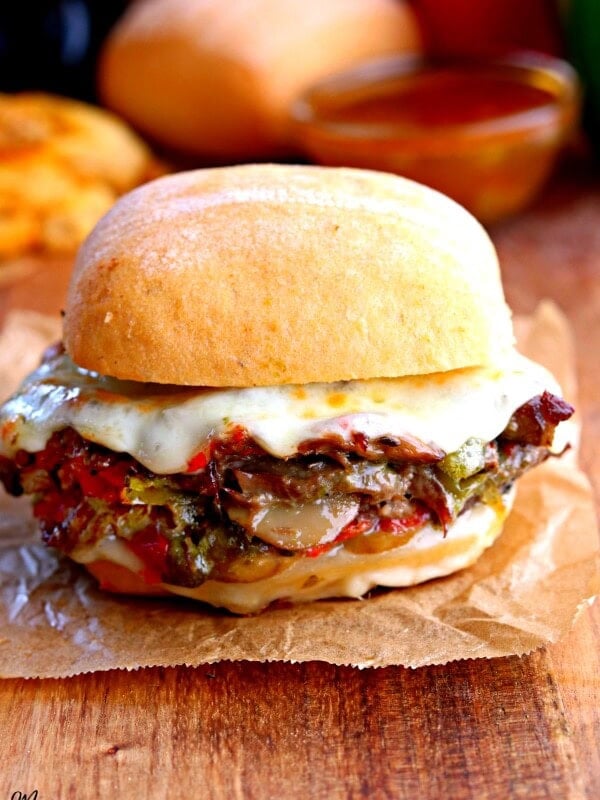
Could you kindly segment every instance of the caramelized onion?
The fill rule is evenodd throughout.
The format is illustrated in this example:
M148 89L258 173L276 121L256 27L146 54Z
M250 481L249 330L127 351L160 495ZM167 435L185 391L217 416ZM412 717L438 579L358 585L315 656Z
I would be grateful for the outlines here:
M273 552L242 554L220 566L214 577L219 580L228 583L249 583L271 577L291 565L293 558L280 555Z
M274 504L257 509L234 507L229 509L229 516L236 522L246 528L248 532L268 543L285 550L301 550L334 541L343 528L357 515L359 507L358 501L347 497L321 498L304 504L293 505Z

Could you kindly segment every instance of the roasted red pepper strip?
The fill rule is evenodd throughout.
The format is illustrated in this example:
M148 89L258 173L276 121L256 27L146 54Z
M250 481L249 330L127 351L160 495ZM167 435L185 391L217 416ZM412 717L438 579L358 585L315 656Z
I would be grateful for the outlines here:
M41 499L34 503L33 508L33 513L36 518L44 521L48 526L59 525L64 521L72 507L74 501L70 494L63 494L55 491L46 493Z
M335 540L309 548L305 551L305 555L312 558L320 555L342 541L353 538L364 533L373 528L374 524L373 518L367 515L359 515L342 529Z
M389 533L404 533L408 531L422 526L430 519L431 514L428 508L418 508L409 516L402 518L381 518L379 521L379 530Z
M169 546L168 540L158 531L151 526L136 533L128 543L129 547L145 565L140 574L144 581L149 584L160 583L165 570L166 558Z
M308 557L317 557L341 542L358 536L371 530L392 533L403 533L423 526L431 517L430 511L425 507L416 509L410 516L402 518L374 518L368 515L361 515L344 527L335 540L308 548L304 554Z
M97 471L95 474L91 472L82 465L76 465L70 468L78 481L85 496L97 497L109 503L118 502L126 483L126 477L129 471L129 465L125 462L121 462Z
M188 473L192 473L197 472L206 468L208 462L206 456L204 452L200 451L189 460L187 464L186 471Z

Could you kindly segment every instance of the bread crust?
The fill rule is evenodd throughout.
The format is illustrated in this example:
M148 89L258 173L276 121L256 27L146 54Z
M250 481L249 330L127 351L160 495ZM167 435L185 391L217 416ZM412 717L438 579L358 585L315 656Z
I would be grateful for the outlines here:
M64 332L67 351L79 366L123 379L184 385L231 386L275 385L425 374L493 363L513 345L510 312L505 304L494 247L481 226L460 206L428 188L394 175L358 170L286 165L246 165L176 174L149 183L121 199L100 222L79 252L68 295Z
M229 0L220 3L203 0L148 0L134 4L112 32L103 51L99 69L99 89L105 103L161 144L187 153L214 158L242 160L272 157L291 151L287 112L293 100L312 82L367 58L420 48L420 36L414 13L407 4L391 0Z
M248 583L231 583L209 580L197 588L189 589L166 584L146 585L134 572L106 561L86 563L86 568L100 581L103 588L117 593L155 595L175 594L227 609L238 614L257 613L275 601L298 603L336 597L360 597L376 586L407 587L450 574L474 564L499 535L514 500L514 488L496 505L479 504L461 514L445 535L428 525L407 543L388 551L375 554L353 554L343 547L316 558L299 558L288 569L271 577Z

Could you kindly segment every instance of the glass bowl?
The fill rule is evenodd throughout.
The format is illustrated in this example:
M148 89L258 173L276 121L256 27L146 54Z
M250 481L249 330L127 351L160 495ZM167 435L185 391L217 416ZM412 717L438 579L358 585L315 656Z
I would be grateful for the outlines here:
M531 201L549 175L560 150L578 122L581 95L575 71L565 61L536 53L521 52L495 59L433 61L416 56L397 56L373 61L315 84L303 93L291 110L295 139L300 150L315 163L337 166L351 166L394 172L424 183L454 198L484 222L491 222L521 210Z

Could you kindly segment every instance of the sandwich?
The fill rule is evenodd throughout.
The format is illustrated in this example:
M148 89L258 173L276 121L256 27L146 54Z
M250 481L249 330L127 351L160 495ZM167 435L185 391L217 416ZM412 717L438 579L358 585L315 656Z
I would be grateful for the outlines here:
M473 564L501 533L520 475L568 446L560 424L574 413L551 374L515 351L510 311L505 303L495 249L481 225L459 205L433 190L394 175L358 170L286 165L246 165L194 171L160 178L122 197L96 226L79 251L66 303L63 342L48 350L41 365L0 409L0 477L10 494L31 494L43 541L84 565L107 591L153 595L177 594L240 613L255 613L270 605L333 597L361 597L375 586L404 587L449 574Z

